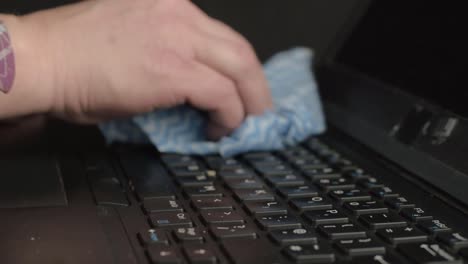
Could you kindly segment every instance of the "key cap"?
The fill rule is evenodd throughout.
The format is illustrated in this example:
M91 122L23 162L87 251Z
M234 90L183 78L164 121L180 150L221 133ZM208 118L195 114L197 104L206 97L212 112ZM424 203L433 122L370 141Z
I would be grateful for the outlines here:
M178 228L174 230L173 229L173 233L178 242L182 242L185 243L189 242L202 243L204 240L204 236L206 233L206 231L200 228L196 228L190 227L186 228L182 227L183 228Z
M397 215L392 213L382 213L380 214L374 214L360 215L360 220L365 223L364 224L370 228L376 229L385 228L400 227L404 227L408 224L404 220L404 219Z
M207 156L206 158L205 156L205 161L211 169L215 170L226 169L238 168L242 165L241 164L240 162L233 158L225 158L218 156Z
M177 183L183 187L195 187L200 186L213 185L215 178L211 177L207 174L203 173L195 176L189 176L181 177L177 178Z
M172 212L183 212L183 209L176 199L160 198L156 198L158 199L153 199L145 201L143 204L143 209L148 213Z
M159 244L168 245L169 241L166 234L161 230L151 229L146 229L148 230L143 230L137 234L138 238L144 247L145 246L156 244Z
M244 159L245 159L251 163L266 162L274 162L279 161L278 157L274 156L272 153L266 152L258 152L254 153L250 153L246 154L243 155Z
M283 250L286 255L297 263L333 263L335 260L335 255L330 245L326 243L320 243L322 244L306 245L290 245Z
M279 154L284 157L287 158L299 157L310 156L311 154L308 150L300 146L296 146L292 147L289 147L283 150L279 151Z
M416 222L424 220L431 220L433 217L427 214L423 209L417 207L415 208L405 208L400 211L400 214L407 219L413 222Z
M397 210L400 210L406 208L411 208L415 207L415 205L407 200L405 197L389 197L391 198L387 198L384 200L386 204L393 208Z
M227 169L223 169L218 172L218 174L221 178L225 180L230 179L239 179L252 178L255 176L254 172L246 168L242 167L243 168Z
M403 262L401 260L396 258L392 255L384 255L379 254L372 256L354 257L350 263L351 264L398 264Z
M203 166L197 163L186 166L184 166L170 167L169 169L172 175L173 175L178 178L188 177L192 177L204 174L206 170L207 169Z
M304 198L298 198L292 199L290 200L290 204L295 208L300 211L315 210L331 209L332 205L330 201L321 196L314 196L316 197Z
M259 178L255 177L254 178L240 179L229 179L225 181L226 185L231 189L233 190L240 189L255 189L262 188L264 187L264 183Z
M278 189L278 193L279 191L280 195L287 199L297 198L301 198L318 196L318 190L316 186L300 185L302 186L286 187L279 187Z
M271 176L278 175L293 174L294 172L289 166L281 163L277 165L271 166L271 164L270 163L263 165L259 165L257 162L254 166L259 173L265 177L269 177Z
M147 252L149 259L150 257L151 263L173 264L178 264L183 262L182 258L178 252L174 247L168 246L161 246L157 245L159 246L154 246L148 247Z
M317 244L317 234L313 230L304 228L296 228L294 229L290 229L274 230L269 234L272 239L277 243L283 246L287 245L298 244L296 245L305 244Z
M329 238L334 240L337 239L347 239L362 238L366 237L366 233L364 229L352 223L348 223L346 224L338 224L322 225L318 226L318 230L323 234Z
M328 167L328 165L324 167L321 166L317 168L303 168L302 171L306 177L310 179L312 181L316 181L324 179L328 179L330 180L335 179L339 179L342 175L336 171L332 168Z
M361 238L359 239L339 240L335 242L337 246L341 251L350 256L364 256L380 254L385 254L386 250L383 244L379 242L372 238Z
M462 264L462 260L457 260L454 256L445 250L437 244L431 243L414 243L410 244L400 244L397 248L402 254L411 260L416 263L426 264L432 263L455 264Z
M434 219L432 220L426 220L418 222L417 226L421 228L422 230L431 234L435 234L443 232L448 232L452 230L446 223L441 221L442 220Z
M150 215L150 219L153 226L156 227L162 228L169 227L173 228L176 227L192 227L193 224L189 216L185 213L163 212L162 213L158 213L156 214Z
M462 248L467 248L468 246L468 237L460 233L456 232L457 233L449 232L445 232L437 234L437 240L448 246L454 250L455 251L457 251Z
M398 197L399 195L399 194L394 192L391 188L385 186L383 187L378 187L370 189L370 192L373 196L381 199L393 197Z
M165 164L169 165L167 166L175 167L179 166L180 167L192 165L192 164L197 163L197 160L193 157L188 155L172 154L162 154L161 157Z
M342 205L349 211L356 215L356 216L360 215L369 214L382 213L386 213L388 212L388 208L387 208L381 203L377 201L364 201L362 202L356 201L352 202L346 202Z
M333 224L348 223L348 219L347 215L343 213L340 209L329 209L327 210L320 210L308 211L303 214L305 218L309 221L314 225Z
M364 192L358 189L353 189L349 190L334 190L330 192L330 196L337 201L341 203L345 202L360 201L367 201L371 199L371 196L366 192Z
M304 185L305 181L305 180L302 176L295 174L285 174L283 175L276 175L267 177L266 179L269 184L276 187L289 186L299 186Z
M277 201L265 202L261 201L259 202L247 202L246 201L245 206L247 210L250 214L258 216L261 215L284 214L288 213L287 212L287 209L279 203Z
M368 190L371 189L377 188L384 187L384 185L380 183L379 183L377 179L373 177L361 177L357 179L356 183L361 187Z
M243 224L245 221L243 217L238 213L234 211L230 210L208 210L204 211L200 211L202 212L200 214L203 220L206 224Z
M277 263L284 263L279 258L277 250L269 240L263 239L258 239L254 241L247 241L241 240L234 239L223 241L222 246L223 250L231 261L229 263L243 264L252 263L264 264Z
M198 197L200 198L196 198L192 199L192 206L198 210L216 210L214 209L230 210L234 207L232 207L233 202L229 199L224 197Z
M223 191L218 189L218 187L211 185L202 185L204 186L188 187L184 188L184 191L186 195L190 198L207 197L221 197L223 196L222 192Z
M382 238L386 241L394 245L404 243L427 242L428 236L423 232L419 230L414 227L398 227L396 228L386 228L377 230L376 234Z
M209 248L205 245L187 245L185 246L184 247L184 252L187 258L191 264L213 264L217 263L217 258L214 252Z
M211 226L210 229L211 233L218 239L222 240L231 239L255 239L257 236L254 229L248 225L244 224L240 224L242 225L221 225Z
M258 188L260 189L239 189L234 191L234 193L237 199L243 202L250 201L274 201L274 197L271 192L263 188Z
M257 221L263 229L270 230L278 229L299 228L301 227L301 223L293 216L290 214L280 214L282 215L261 216L257 218Z
M334 190L346 190L353 189L355 188L355 184L349 180L344 178L340 178L336 179L322 179L317 182L317 184L320 188L326 192L328 192Z

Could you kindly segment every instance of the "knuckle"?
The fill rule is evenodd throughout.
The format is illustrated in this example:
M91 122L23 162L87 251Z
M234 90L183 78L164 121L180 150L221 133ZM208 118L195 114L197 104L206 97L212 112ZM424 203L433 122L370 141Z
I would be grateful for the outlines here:
M231 49L233 53L234 56L238 59L239 63L238 68L239 66L239 71L243 72L244 73L249 73L250 71L253 67L257 67L258 63L258 60L254 51L253 47L248 42L244 41L240 42L231 44Z

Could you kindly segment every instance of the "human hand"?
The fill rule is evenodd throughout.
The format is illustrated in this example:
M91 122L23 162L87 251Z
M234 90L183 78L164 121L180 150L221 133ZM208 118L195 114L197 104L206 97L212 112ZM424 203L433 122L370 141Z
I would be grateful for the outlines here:
M22 24L33 26L41 33L36 41L36 48L46 66L37 73L42 75L52 94L50 112L67 120L85 123L99 122L111 118L122 117L187 103L209 113L208 135L212 138L218 138L227 134L237 127L248 114L259 115L272 106L271 96L260 64L251 46L242 36L223 24L207 16L188 0L102 0L90 1L24 16Z

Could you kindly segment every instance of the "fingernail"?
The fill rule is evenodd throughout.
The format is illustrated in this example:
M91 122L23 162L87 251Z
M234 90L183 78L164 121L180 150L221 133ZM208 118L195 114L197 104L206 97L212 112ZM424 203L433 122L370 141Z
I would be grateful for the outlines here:
M0 20L0 91L7 94L11 90L15 76L15 61L13 51L11 44L10 38L6 28L4 24Z

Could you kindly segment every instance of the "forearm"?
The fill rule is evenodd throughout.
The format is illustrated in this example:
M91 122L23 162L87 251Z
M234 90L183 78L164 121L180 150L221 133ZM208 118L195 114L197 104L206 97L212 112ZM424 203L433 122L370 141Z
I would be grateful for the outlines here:
M45 76L48 70L47 59L41 54L41 50L45 49L44 37L40 35L42 31L38 29L38 25L26 23L24 18L8 15L4 15L0 14L0 21L6 29L9 37L10 49L14 54L6 61L2 61L4 65L10 67L9 72L3 72L6 80L12 81L11 85L7 93L0 93L0 120L5 119L28 115L35 113L45 113L49 111L53 97L52 88L50 88L50 76ZM6 81L4 85L9 85Z

